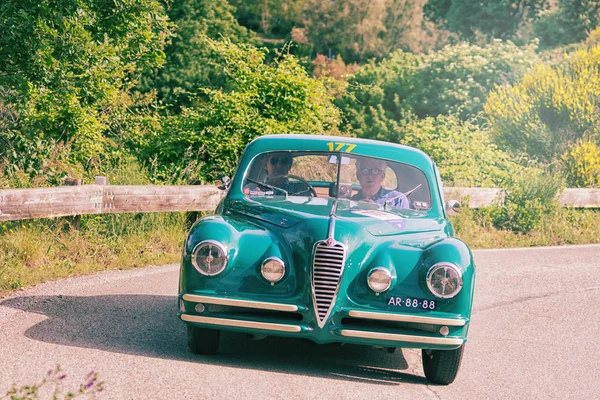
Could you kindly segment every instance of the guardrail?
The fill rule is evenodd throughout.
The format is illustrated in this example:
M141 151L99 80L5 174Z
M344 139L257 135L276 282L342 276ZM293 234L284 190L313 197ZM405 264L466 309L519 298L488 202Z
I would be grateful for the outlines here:
M214 186L203 185L191 186L131 186L94 184L90 185L27 189L0 189L0 221L72 216L88 214L205 211L213 211L226 193ZM445 198L463 201L468 197L469 208L477 208L492 204L502 189L485 188L448 187L444 189ZM600 189L565 189L559 199L562 206L577 208L600 208Z

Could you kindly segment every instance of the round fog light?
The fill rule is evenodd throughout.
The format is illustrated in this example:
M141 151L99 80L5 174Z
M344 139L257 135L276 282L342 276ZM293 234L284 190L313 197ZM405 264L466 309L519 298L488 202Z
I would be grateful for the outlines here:
M387 290L390 288L392 281L392 277L390 272L388 269L381 267L377 267L370 272L367 279L368 286L376 293L378 294Z
M265 279L273 284L281 280L285 273L285 266L282 260L276 257L271 257L266 259L263 263L261 267L261 274Z
M443 336L447 336L449 334L449 330L448 326L442 326L439 331L439 333Z
M197 313L201 313L204 312L205 308L205 306L203 304L199 303L195 305L195 310Z

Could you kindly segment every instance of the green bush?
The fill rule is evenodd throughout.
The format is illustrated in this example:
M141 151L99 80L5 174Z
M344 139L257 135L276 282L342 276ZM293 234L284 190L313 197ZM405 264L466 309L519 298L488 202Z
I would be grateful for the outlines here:
M508 154L498 149L492 142L487 132L471 121L462 121L453 116L439 116L435 118L412 119L398 130L398 136L393 138L395 142L419 148L429 155L436 162L445 185L453 186L496 187L504 184L510 176L524 169Z
M156 90L160 101L173 106L177 112L181 106L190 106L190 101L200 87L220 87L224 82L224 72L214 63L220 56L214 50L207 38L218 39L225 36L234 42L249 42L253 41L253 35L245 28L239 25L234 16L235 8L225 0L179 0L170 2L167 12L169 19L176 24L177 28L171 41L165 48L165 63L163 68L158 68L143 76L140 88L145 91Z
M457 34L464 40L478 40L483 36L489 39L498 38L508 39L516 37L520 27L530 21L535 19L548 5L548 0L428 0L425 4L423 10L427 18L444 28Z
M600 134L600 115L597 108L600 103L600 46L589 50L580 50L564 64L556 66L539 65L516 84L500 87L490 94L485 110L494 139L505 148L517 153L524 151L530 156L545 162L551 162L564 153L570 145L584 137L598 138Z
M351 134L361 137L386 139L388 132L393 132L397 127L398 122L409 114L415 114L420 117L454 114L465 120L475 117L482 111L488 94L495 86L515 82L522 76L538 61L535 42L525 47L519 47L510 42L496 41L484 47L464 44L449 46L428 55L415 55L399 51L394 52L377 64L373 62L359 69L348 82L347 93L335 102L343 110L344 120L344 129Z
M192 178L208 181L218 178L224 174L231 175L234 171L239 157L245 146L258 135L280 133L303 133L312 134L335 133L339 120L339 112L332 102L332 97L323 81L310 78L294 56L283 53L270 64L265 63L265 51L246 45L237 45L228 40L210 41L217 51L223 55L229 90L204 89L204 98L198 100L194 107L184 108L181 114L166 118L161 132L141 138L141 159L153 169L154 175L171 182L184 182Z
M503 198L500 204L491 208L490 213L494 225L498 228L523 233L528 233L539 225L543 217L553 211L558 207L557 197L563 186L563 180L555 175L528 170L511 178L503 191Z
M127 129L132 124L122 122L145 118L144 99L136 98L131 91L142 72L162 65L164 58L163 48L172 28L158 0L43 0L4 0L0 4L0 90L10 95L3 97L3 104L18 116L10 126L0 128L0 143L18 149L16 158L10 151L3 154L9 165L17 164L18 168L35 178L43 168L44 158L59 146L63 146L63 154L59 157L77 169L84 169L124 141L132 132ZM23 162L24 155L36 158L41 155L42 161Z
M482 111L489 91L498 85L515 83L540 60L536 56L537 45L536 41L522 48L509 41L495 41L485 46L462 44L447 47L423 57L422 61L410 82L410 89L406 96L406 101L410 106L411 110L421 117L443 114L459 114L463 120L472 117Z

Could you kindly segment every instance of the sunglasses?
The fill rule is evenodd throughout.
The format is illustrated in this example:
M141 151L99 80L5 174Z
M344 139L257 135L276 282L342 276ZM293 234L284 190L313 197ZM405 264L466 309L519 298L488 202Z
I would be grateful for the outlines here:
M363 168L359 170L362 175L367 175L371 174L372 175L376 175L382 172L383 171L382 169L374 168Z
M287 157L277 158L278 157L274 157L270 158L269 162L271 165L275 165L280 164L287 165L291 164L291 158Z

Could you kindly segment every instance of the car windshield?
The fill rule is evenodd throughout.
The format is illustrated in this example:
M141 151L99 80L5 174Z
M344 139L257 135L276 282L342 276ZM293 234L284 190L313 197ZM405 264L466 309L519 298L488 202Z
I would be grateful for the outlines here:
M418 210L429 210L431 206L431 192L427 178L421 170L408 164L370 157L336 153L296 152L279 151L263 153L255 158L246 172L243 189L245 195L251 197L288 197L293 196L346 199L358 202L373 203L382 206Z

